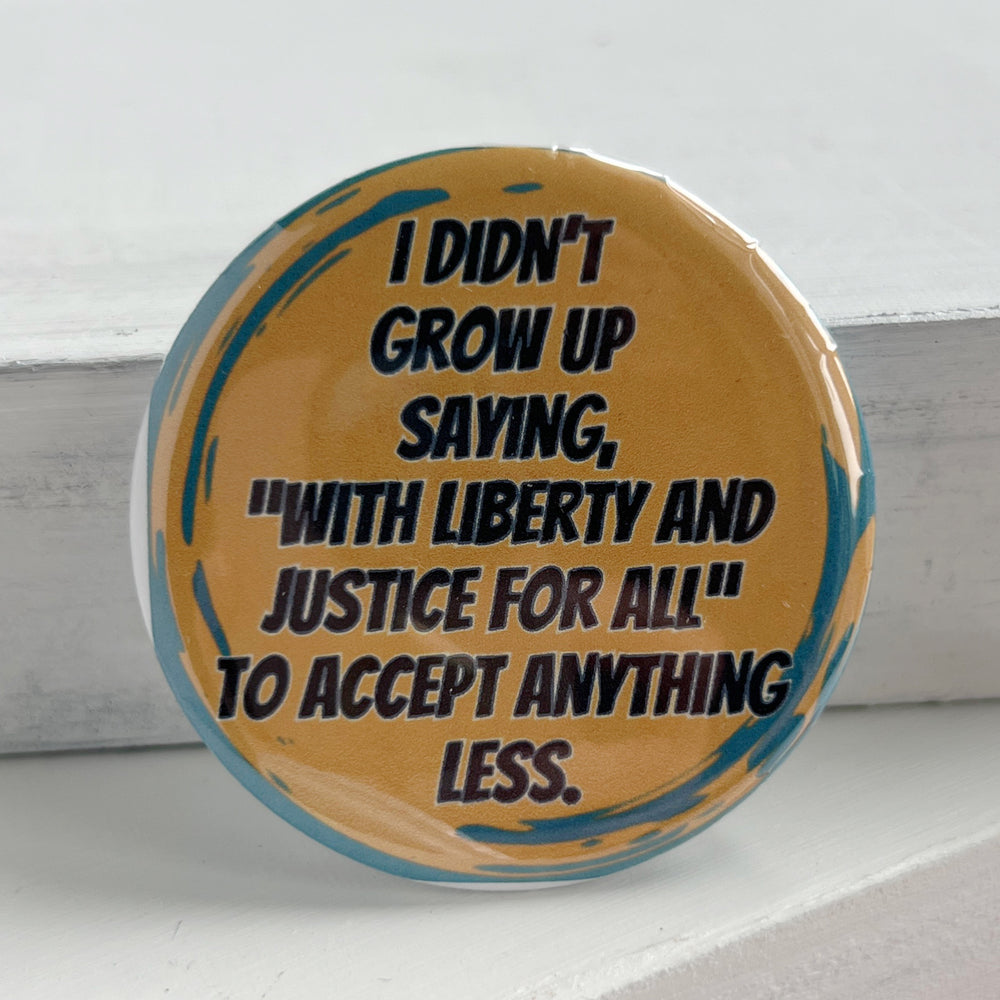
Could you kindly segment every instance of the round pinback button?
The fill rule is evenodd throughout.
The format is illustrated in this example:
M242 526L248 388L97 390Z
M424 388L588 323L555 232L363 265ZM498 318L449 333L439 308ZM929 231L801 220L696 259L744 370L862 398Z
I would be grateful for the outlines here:
M281 219L238 256L201 300L168 354L152 395L132 488L136 574L158 656L176 696L205 742L252 793L299 829L351 857L402 876L453 883L547 883L601 875L644 860L688 838L748 795L797 741L828 697L859 623L873 552L873 483L863 426L831 341L804 302L752 240L664 178L575 151L485 147L438 152L385 165L332 187Z

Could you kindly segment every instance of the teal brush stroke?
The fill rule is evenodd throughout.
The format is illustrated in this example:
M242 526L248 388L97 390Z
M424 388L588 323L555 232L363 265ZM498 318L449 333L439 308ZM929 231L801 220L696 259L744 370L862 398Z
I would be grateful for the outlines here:
M177 379L170 397L169 404L169 411L172 412L176 405L184 385L184 378L192 363L199 344L193 343L188 343L181 361L181 377Z
M216 354L222 354L228 346L239 326L239 320L237 320L231 324L216 348Z
M181 523L183 540L190 546L193 538L197 492L210 424L223 389L245 348L256 335L271 312L313 269L344 243L361 235L387 220L448 200L450 194L439 188L396 192L381 199L373 206L333 231L293 262L278 276L261 296L243 321L216 367L204 397L195 427L182 496Z
M264 232L236 257L207 291L183 326L166 358L152 391L148 415L147 491L151 490L151 483L155 450L164 417L175 406L193 360L208 331L228 301L252 272L255 258L272 239L283 231L276 224Z
M350 253L350 247L337 253L314 269L310 274L301 281L291 293L279 311L279 315L287 310L302 293L324 273Z
M456 147L429 153L418 154L391 162L358 174L321 192L280 219L276 225L281 228L286 228L311 211L316 210L314 214L321 214L323 210L322 206L330 198L371 178L394 168L427 159L436 158L456 153L474 151L482 147Z
M210 444L206 461L206 467L204 489L204 498L207 503L210 500L211 496L212 487L217 450L219 439L217 435Z
M519 194L529 193L543 189L543 184L535 182L526 182L524 183L513 184L503 188L504 193Z
M874 488L868 449L862 446L862 471L857 506L853 511L847 474L836 462L828 449L824 432L822 454L827 488L828 526L821 579L812 610L809 628L793 654L793 664L784 675L799 696L788 700L774 717L748 720L718 748L697 776L654 798L631 807L611 807L561 818L521 821L521 829L469 824L458 829L459 834L479 843L514 845L545 845L601 837L637 824L665 822L698 806L706 798L709 785L745 757L750 770L758 767L793 742L806 720L796 710L829 649L830 638L827 631L849 571L854 552L874 512ZM834 657L842 659L848 643L841 642ZM490 866L489 871L503 871Z
M290 225L332 197L359 185L365 180L399 166L452 153L470 151L475 147L463 147L416 155L366 171L330 187L283 217L253 240L224 270L205 293L181 329L165 359L150 398L148 431L147 492L151 487L153 459L164 416L174 408L197 350L222 310L254 269L256 257ZM227 335L223 342L227 348L234 332Z
M198 560L192 580L193 591L197 605L219 651L222 656L231 656L231 648L215 609L211 597L206 576L202 563Z
M353 190L348 192L316 209L315 214L318 216L327 212L353 198L360 192L361 188L358 187Z

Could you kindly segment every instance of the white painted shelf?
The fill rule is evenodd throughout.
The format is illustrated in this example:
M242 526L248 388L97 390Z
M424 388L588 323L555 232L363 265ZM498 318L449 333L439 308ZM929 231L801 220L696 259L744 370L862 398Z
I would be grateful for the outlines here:
M0 762L0 994L20 1000L163 997L289 1000L330 996L342 1000L605 1000L755 1000L769 998L900 1000L984 1000L998 996L1000 960L1000 702L963 705L831 710L766 784L716 825L675 850L634 869L594 882L535 892L473 892L405 882L339 857L283 823L244 791L207 752L199 748L8 758Z

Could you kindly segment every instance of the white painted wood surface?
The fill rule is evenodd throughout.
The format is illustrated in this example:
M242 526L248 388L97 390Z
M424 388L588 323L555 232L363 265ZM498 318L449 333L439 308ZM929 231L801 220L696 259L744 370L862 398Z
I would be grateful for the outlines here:
M922 998L993 1000L997 997L1000 968L1000 836L986 835L959 845L950 844L877 877L813 911L804 912L719 947L716 951L676 969L655 974L631 993L634 1000L750 1000L775 997L814 1000L847 1000L858 997L903 1000Z
M202 748L25 757L0 760L0 993L23 1000L131 998L290 998L484 1000L662 1000L763 1000L767 998L899 1000L985 1000L996 997L1000 971L1000 703L831 710L769 781L729 815L694 840L638 868L590 883L539 892L479 893L404 882L338 857L277 819L247 793Z

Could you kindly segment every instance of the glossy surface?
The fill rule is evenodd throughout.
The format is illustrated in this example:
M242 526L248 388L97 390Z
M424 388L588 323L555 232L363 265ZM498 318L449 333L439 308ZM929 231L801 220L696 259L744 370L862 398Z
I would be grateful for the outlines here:
M234 261L198 306L165 362L151 401L147 468L149 579L154 640L170 684L201 735L239 779L280 814L331 847L400 875L443 881L548 881L597 875L634 863L684 840L748 794L791 746L828 696L861 614L871 564L873 487L860 421L827 334L754 243L664 179L579 153L485 148L432 154L370 172L329 190L281 220Z

